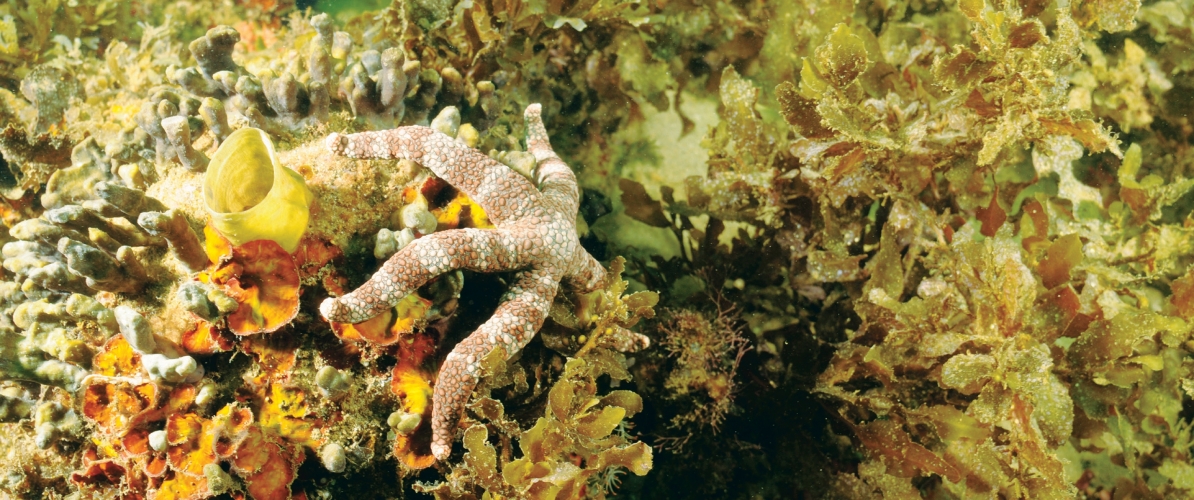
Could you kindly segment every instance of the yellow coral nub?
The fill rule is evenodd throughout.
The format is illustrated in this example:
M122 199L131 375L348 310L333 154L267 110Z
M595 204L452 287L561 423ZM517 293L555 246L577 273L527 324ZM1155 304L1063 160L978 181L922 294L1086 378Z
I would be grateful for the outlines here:
M204 182L204 201L213 226L236 246L252 241L266 239L274 241L288 252L294 252L307 226L310 206L313 196L301 175L280 163L268 135L259 129L246 127L231 134L221 145L209 163Z

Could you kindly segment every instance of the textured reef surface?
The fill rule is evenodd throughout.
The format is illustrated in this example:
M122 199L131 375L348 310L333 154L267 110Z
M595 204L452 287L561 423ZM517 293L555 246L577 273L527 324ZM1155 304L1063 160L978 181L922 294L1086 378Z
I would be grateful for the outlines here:
M0 9L0 498L149 499L529 498L1160 499L1194 495L1194 0L503 0L287 1L9 0Z

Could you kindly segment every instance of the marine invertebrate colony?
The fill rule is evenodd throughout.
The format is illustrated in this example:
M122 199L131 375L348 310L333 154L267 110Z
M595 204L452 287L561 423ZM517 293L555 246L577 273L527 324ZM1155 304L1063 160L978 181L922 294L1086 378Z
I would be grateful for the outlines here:
M331 151L353 158L400 158L419 162L466 193L482 207L496 226L496 230L459 229L436 233L417 240L398 252L362 287L341 297L328 299L320 305L321 314L330 321L356 323L378 315L435 276L460 268L490 272L518 270L515 284L505 293L495 315L454 348L440 369L434 393L432 452L441 461L450 454L454 427L477 381L480 362L488 353L502 347L510 357L530 341L546 317L561 280L566 280L580 291L595 290L605 279L605 269L580 245L575 228L579 192L574 173L552 150L540 115L541 105L531 104L524 113L528 128L527 146L538 162L538 187L512 169L428 127L412 126L383 131L328 136L327 143Z
M204 202L215 228L237 245L260 239L274 240L288 252L294 252L307 226L310 206L313 196L301 175L280 164L268 135L259 129L248 127L233 132L223 142L212 159L204 180Z

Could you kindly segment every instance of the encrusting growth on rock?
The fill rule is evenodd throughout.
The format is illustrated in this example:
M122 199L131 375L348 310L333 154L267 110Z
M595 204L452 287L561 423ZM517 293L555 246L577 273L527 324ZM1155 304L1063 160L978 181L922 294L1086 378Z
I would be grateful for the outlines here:
M421 163L450 184L470 195L496 225L495 230L461 229L438 232L416 240L391 257L369 281L348 295L323 301L319 311L332 322L358 323L382 313L435 276L460 268L487 272L518 271L513 284L492 317L452 350L443 364L435 386L432 421L432 452L440 461L450 454L453 434L464 407L477 382L480 361L500 346L509 357L524 347L541 327L562 279L581 291L590 291L602 285L607 272L579 243L575 227L579 195L575 174L552 150L540 114L540 104L531 104L524 113L528 128L527 146L538 162L538 187L512 169L428 127L410 126L390 130L344 135L334 133L326 139L330 151L352 158L410 159Z

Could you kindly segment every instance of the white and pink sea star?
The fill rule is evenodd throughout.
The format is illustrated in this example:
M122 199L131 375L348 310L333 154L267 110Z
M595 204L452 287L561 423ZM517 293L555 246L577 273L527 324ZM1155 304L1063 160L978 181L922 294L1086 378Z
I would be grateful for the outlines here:
M454 229L435 233L419 238L394 255L360 288L343 296L325 300L320 306L321 315L330 322L357 323L382 313L434 277L457 268L488 272L517 271L514 283L504 295L493 316L453 349L441 367L434 388L432 420L432 454L441 461L451 453L451 445L461 414L477 382L481 359L501 345L510 357L528 343L542 325L562 279L581 292L593 291L605 281L606 269L580 245L575 228L579 196L575 174L552 150L541 116L540 104L532 104L523 112L528 127L527 147L537 160L537 186L519 173L446 135L424 126L410 126L387 130L344 135L333 133L326 139L330 151L352 158L409 159L422 164L448 183L466 193L484 210L496 229Z

